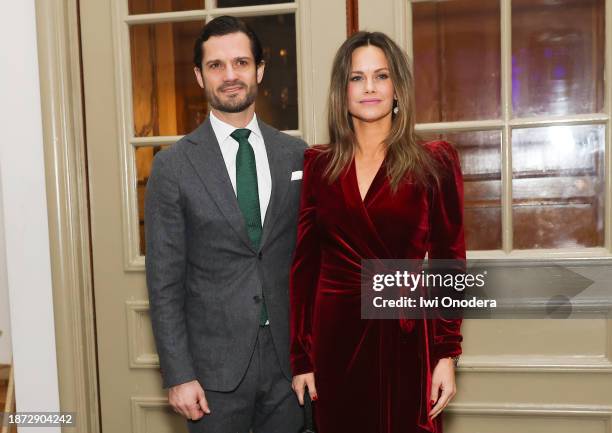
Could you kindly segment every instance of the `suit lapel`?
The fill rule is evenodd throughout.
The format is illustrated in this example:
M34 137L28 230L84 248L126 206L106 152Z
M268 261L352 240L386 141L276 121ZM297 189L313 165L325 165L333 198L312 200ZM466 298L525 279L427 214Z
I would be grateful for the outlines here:
M247 234L246 225L227 171L224 159L208 117L197 129L186 137L194 145L185 147L187 156L202 182L222 213L239 237L248 248L255 251Z
M289 189L292 163L287 151L280 139L280 133L263 122L259 121L259 125L263 136L269 164L271 176L272 186L270 201L268 205L264 221L262 236L260 246L263 247L269 238L275 223L284 206L285 201L285 197Z

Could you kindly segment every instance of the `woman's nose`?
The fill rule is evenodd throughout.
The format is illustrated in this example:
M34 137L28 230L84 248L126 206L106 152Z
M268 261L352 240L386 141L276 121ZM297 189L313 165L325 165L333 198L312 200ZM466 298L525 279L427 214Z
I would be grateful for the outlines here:
M375 82L373 77L365 77L365 89L366 93L372 93L376 91L376 87Z

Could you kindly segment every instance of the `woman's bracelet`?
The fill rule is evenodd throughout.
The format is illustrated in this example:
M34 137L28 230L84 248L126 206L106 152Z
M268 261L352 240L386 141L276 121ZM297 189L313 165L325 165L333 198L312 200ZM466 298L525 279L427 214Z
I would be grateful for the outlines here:
M459 366L458 365L459 360L460 356L459 355L452 357L447 357L452 360L455 367Z

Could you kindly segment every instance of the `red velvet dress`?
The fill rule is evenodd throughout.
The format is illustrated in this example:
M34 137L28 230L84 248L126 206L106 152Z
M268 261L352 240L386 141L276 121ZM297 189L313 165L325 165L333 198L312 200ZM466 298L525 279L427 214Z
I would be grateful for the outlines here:
M323 176L328 157L315 147L305 150L297 244L292 267L290 290L291 312L291 363L294 375L314 371L318 397L315 408L318 433L393 433L442 432L442 413L432 420L428 415L431 409L430 397L432 372L439 358L461 354L461 319L361 320L361 259L423 259L427 252L430 258L465 259L463 220L463 182L457 152L444 140L424 144L443 164L446 173L433 195L407 182L401 184L396 194L392 196L384 161L374 179L363 202L360 195L354 161L332 185Z

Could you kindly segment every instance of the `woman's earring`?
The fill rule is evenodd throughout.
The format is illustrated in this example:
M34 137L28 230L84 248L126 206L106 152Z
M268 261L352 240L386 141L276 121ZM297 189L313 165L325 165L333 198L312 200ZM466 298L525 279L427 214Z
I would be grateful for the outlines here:
M396 114L399 112L399 107L396 105L393 109L393 113Z

